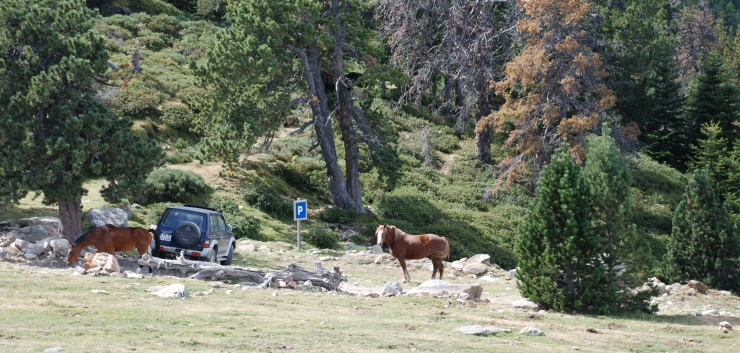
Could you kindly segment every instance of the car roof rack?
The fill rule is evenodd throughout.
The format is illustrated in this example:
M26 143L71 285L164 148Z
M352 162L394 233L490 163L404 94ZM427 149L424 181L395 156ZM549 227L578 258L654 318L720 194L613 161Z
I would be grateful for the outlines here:
M189 207L205 209L211 210L216 212L220 212L219 211L213 208L203 206L195 205L185 204L182 206L187 207Z

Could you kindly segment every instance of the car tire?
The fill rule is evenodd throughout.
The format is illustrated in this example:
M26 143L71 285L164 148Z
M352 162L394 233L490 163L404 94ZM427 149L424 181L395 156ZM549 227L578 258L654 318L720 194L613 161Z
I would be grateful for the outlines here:
M210 253L208 258L208 262L213 263L217 263L217 252L218 248L216 247L214 247Z
M187 221L179 224L175 230L173 234L173 238L177 244L185 248L191 248L198 244L201 238L201 230L196 224L192 222Z
M232 263L233 258L234 254L234 245L230 246L229 252L227 257L226 260L222 261L221 260L221 265L228 266L230 266Z

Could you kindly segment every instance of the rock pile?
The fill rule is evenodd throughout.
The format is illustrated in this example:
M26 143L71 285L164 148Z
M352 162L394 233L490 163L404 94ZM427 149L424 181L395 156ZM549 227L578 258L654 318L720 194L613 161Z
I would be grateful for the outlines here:
M674 283L670 285L667 285L658 279L654 277L651 278L640 287L635 289L635 292L639 292L649 290L651 286L658 289L660 295L665 294L671 295L678 294L694 296L697 294L707 294L708 292L706 285L699 281L693 280L689 281L686 285L682 285L679 283Z
M62 258L66 257L70 245L68 241L62 238L61 232L62 230L61 221L55 217L36 217L20 219L17 223L11 220L8 220L0 222L0 258L4 258L16 261L28 261L46 257L51 259Z

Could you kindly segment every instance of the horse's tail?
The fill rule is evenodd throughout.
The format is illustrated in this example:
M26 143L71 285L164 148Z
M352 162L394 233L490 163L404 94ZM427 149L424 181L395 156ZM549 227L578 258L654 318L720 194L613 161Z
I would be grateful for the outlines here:
M443 259L449 259L450 253L450 249L448 240L444 237L440 237L444 242L444 250L437 250L431 249L430 251L430 255L436 258Z
M152 229L148 229L149 232L152 233L153 238L155 242L155 247L152 251L152 256L155 257L159 257L160 244L160 240L159 236L156 232L156 231Z

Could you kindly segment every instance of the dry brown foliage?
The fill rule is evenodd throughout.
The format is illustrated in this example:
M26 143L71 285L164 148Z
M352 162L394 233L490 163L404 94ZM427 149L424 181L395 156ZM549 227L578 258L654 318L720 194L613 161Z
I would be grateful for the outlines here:
M506 145L515 147L516 152L500 163L499 188L521 179L535 177L532 171L537 170L549 161L550 157L563 138L568 139L574 159L579 162L585 158L585 134L602 123L606 117L605 110L614 104L616 98L603 82L606 75L600 56L585 44L588 35L583 26L583 20L589 9L589 4L581 0L519 0L518 5L525 15L518 23L518 30L523 36L527 36L526 46L521 53L506 65L504 72L506 79L491 84L498 92L508 98L499 111L481 120L477 129L492 128L498 133L509 133Z

